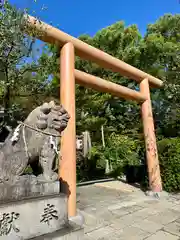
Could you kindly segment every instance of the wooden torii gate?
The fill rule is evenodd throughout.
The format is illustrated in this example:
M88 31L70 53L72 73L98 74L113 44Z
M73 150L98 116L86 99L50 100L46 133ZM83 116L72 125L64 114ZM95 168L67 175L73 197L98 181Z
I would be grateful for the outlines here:
M76 83L86 87L89 87L101 92L106 92L118 97L122 97L125 99L133 100L141 104L142 116L146 149L146 154L149 178L149 183L150 189L154 192L158 192L162 191L162 185L158 157L152 110L150 95L150 87L162 87L164 82L120 60L65 33L43 22L41 22L32 16L28 16L27 33L29 30L36 32L36 37L48 43L55 44L62 47L60 54L60 101L70 115L70 120L67 127L64 132L61 141L61 159L59 162L59 178L69 196L68 201L68 211L69 217L76 216L76 139L75 96L75 85ZM75 69L75 55L87 60L90 60L98 64L102 67L117 72L138 82L140 86L140 90L139 92L111 82Z

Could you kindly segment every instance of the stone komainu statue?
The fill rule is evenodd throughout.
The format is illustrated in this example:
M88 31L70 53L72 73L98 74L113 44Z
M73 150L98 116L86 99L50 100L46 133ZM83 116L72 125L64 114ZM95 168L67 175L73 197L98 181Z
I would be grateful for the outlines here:
M47 182L57 180L57 174L52 170L54 161L56 157L57 151L57 146L59 145L60 137L61 132L66 128L69 118L69 116L65 109L61 106L57 105L53 102L45 103L32 111L24 122L19 124L15 130L9 135L0 149L0 183L12 183L20 179L28 165L32 166L33 171L37 171L37 167L41 169L41 174L37 176L37 179Z

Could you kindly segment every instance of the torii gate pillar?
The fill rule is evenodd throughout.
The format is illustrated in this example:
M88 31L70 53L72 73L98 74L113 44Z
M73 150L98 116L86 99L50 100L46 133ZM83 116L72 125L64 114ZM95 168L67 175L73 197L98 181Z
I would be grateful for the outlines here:
M149 179L149 183L150 189L154 192L161 192L162 190L162 183L161 179L159 163L158 156L156 140L154 125L152 110L150 95L149 82L147 78L143 80L142 80L140 84L140 91L143 95L147 97L147 100L143 103L141 108L142 112L142 117L144 132L146 151L146 155L148 170Z

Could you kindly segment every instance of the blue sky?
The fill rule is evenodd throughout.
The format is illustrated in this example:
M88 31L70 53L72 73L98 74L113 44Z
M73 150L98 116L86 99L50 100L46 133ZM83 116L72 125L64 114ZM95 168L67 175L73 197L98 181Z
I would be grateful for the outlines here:
M25 8L30 8L31 14L40 17L41 20L53 25L54 26L59 28L63 31L67 33L76 37L82 34L88 34L92 36L99 30L114 23L118 21L124 21L127 26L133 24L137 24L138 28L143 35L146 31L147 24L155 22L158 18L166 13L171 13L173 14L180 13L180 0L110 0L90 0L92 1L84 0L9 0L11 3L17 5L15 6L22 9ZM29 59L27 59L28 62L35 61L38 59L42 52L42 47L43 43L38 40L34 46L33 56ZM47 7L47 10L41 10L42 7ZM35 14L31 13L35 10ZM40 51L36 51L37 48Z
M19 8L23 8L27 7L31 9L36 11L36 15L44 21L48 23L52 22L53 25L58 27L62 30L76 37L82 34L86 33L92 36L99 30L118 21L123 20L126 25L137 24L141 33L143 34L145 33L147 24L155 22L158 18L166 13L180 13L180 0L112 0L90 0L92 1L84 0L10 0L11 3L15 4ZM41 12L41 8L43 5L47 7L47 10Z

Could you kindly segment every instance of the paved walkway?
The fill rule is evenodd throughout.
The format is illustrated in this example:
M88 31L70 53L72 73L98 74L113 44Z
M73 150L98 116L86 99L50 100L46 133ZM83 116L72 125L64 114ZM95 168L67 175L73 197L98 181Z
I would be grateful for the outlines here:
M85 218L85 240L144 240L142 239L151 240L180 240L180 195L173 195L156 200L146 196L139 189L131 187L132 186L122 184L121 182L111 182L109 183L91 185L78 188L78 207Z

